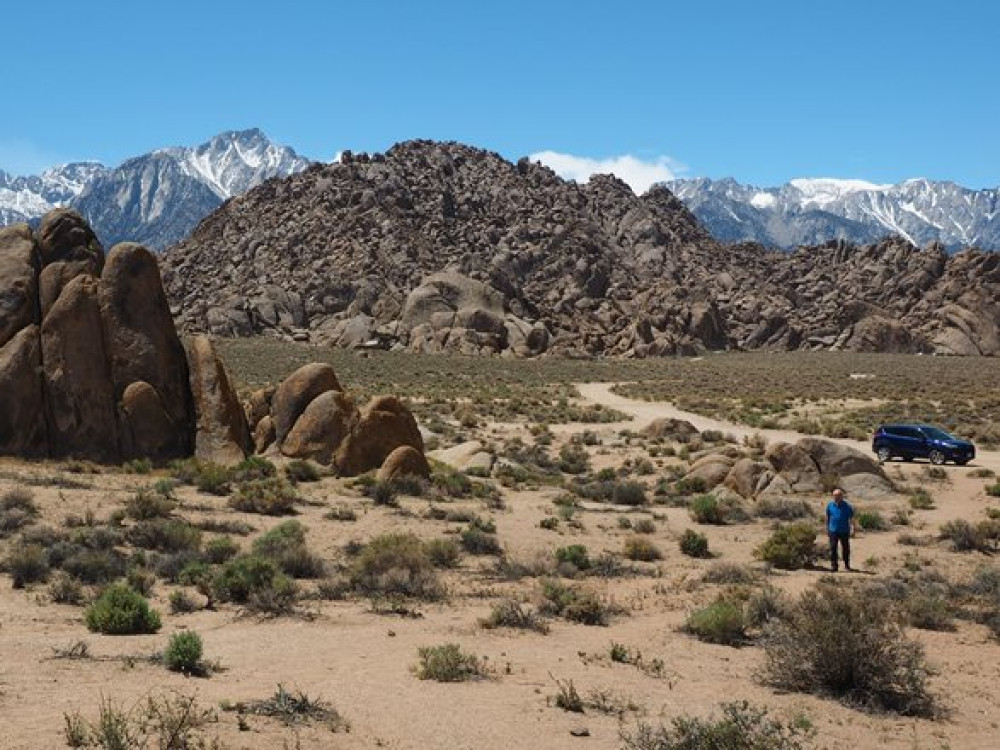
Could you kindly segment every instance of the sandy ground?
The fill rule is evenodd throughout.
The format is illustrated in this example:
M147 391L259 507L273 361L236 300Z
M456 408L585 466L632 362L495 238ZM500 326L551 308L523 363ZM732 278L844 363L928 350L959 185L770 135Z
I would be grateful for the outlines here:
M816 728L818 746L833 748L997 748L1000 734L1000 646L982 626L959 620L956 632L911 631L938 670L931 685L953 711L947 720L931 721L862 713L825 698L774 692L754 679L764 657L760 647L733 648L702 643L678 630L689 612L715 599L720 587L699 582L704 570L717 561L753 563L752 550L770 531L766 522L697 528L684 509L655 506L624 515L657 519L652 541L664 552L664 561L640 565L642 576L581 582L623 610L607 627L590 627L554 620L547 635L481 628L477 622L504 595L537 602L540 584L532 578L506 583L489 574L492 558L465 557L459 569L444 574L450 593L444 602L418 605L419 617L378 614L366 600L306 601L299 616L263 620L228 606L190 614L170 614L167 598L173 587L159 582L152 598L165 623L156 636L109 637L87 632L80 607L51 603L44 586L12 591L10 576L0 575L0 749L63 747L64 714L76 711L93 720L103 699L128 707L144 696L180 691L205 707L271 697L279 684L329 702L351 723L350 731L335 733L313 723L288 727L273 719L250 717L241 731L235 712L218 711L206 734L230 748L614 748L637 720L658 723L682 714L707 715L723 701L747 699L785 720L804 717ZM924 481L936 500L935 509L914 512L911 528L858 535L854 559L867 574L890 574L916 555L921 565L959 578L990 559L980 553L956 554L940 543L917 548L897 544L898 531L932 535L940 523L953 518L980 519L991 503L973 469L986 466L1000 472L1000 453L982 453L970 467L948 467L948 482L922 479L926 464L893 463L889 473L904 482ZM301 486L311 500L298 517L309 529L309 547L333 563L345 560L344 543L403 528L428 539L456 532L463 525L422 518L428 500L405 499L402 511L374 507L337 479ZM538 521L553 514L557 490L504 491L506 508L493 514L501 540L511 556L525 560L571 543L585 544L593 557L602 550L619 550L630 532L619 528L617 511L579 513L582 528L540 529ZM108 472L82 477L93 484L87 489L32 488L46 523L59 527L67 515L91 510L102 520L147 478ZM489 660L492 678L449 685L420 680L413 673L418 648L450 642ZM798 435L741 428L677 411L668 405L635 401L610 394L607 384L582 384L582 397L627 412L633 421L597 428L602 435L622 426L634 430L658 416L676 416L738 436L759 431L770 440L797 439ZM144 658L163 649L170 635L183 629L195 630L204 638L206 659L219 662L223 670L203 679L179 676ZM240 516L261 532L282 520L233 513L222 500L181 488L182 510L188 518ZM598 694L624 708L618 713L568 713L553 705L558 681L570 681L584 698ZM0 460L0 494L34 475L58 475L61 467ZM676 540L689 527L707 534L715 560L694 560L679 553ZM608 659L612 642L640 651L647 665L659 658L663 666L657 675ZM794 594L825 575L819 570L769 574L769 582ZM646 453L634 445L594 447L595 464L611 465ZM87 643L91 659L54 659L55 651L79 641ZM355 507L359 519L352 523L324 519L327 508L339 505ZM587 425L553 426L560 440ZM468 507L489 516L481 502L461 501L447 507ZM907 506L901 498L879 504L886 512Z

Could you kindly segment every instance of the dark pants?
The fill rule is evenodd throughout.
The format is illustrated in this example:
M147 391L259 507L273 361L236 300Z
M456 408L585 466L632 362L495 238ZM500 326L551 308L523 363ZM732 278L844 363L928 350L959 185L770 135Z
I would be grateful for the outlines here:
M838 568L838 561L837 546L839 542L845 567L850 569L850 533L843 534L830 532L829 537L831 567L835 572Z

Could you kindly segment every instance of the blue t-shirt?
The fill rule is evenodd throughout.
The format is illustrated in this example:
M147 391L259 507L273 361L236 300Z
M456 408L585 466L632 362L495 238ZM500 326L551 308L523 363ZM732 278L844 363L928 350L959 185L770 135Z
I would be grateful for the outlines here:
M829 533L849 535L851 527L850 522L854 514L852 506L845 500L838 505L835 501L831 501L828 505L826 510L827 518L827 527Z

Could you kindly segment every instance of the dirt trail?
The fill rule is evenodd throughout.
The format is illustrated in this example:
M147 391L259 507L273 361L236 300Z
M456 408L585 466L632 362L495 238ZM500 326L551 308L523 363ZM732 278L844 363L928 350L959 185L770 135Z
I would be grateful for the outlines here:
M688 421L701 431L716 430L733 435L739 439L755 434L763 435L770 442L795 442L802 438L803 434L788 430L759 429L707 417L679 409L670 402L649 402L623 396L613 392L616 383L576 383L582 400L626 413L633 417L631 422L614 423L616 427L628 427L633 430L641 428L658 418L674 418ZM967 468L987 467L1000 473L1000 451L984 451L977 447L977 458ZM871 445L869 441L830 438L834 442L857 449L865 453L870 453Z

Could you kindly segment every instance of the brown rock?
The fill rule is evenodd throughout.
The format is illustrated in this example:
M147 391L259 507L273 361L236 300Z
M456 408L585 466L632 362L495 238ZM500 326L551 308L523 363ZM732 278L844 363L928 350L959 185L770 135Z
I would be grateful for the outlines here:
M765 452L765 458L778 473L783 477L790 487L806 492L819 491L821 487L819 468L808 452L800 446L782 442L778 442L768 446Z
M185 353L176 332L162 286L155 256L145 248L133 243L121 243L113 248L107 259L100 281L100 305L114 393L120 395L131 382L144 381L153 386L161 398L165 409L176 429L168 454L175 456L190 456L193 449L195 418Z
M28 325L0 348L0 429L0 454L16 455L26 457L44 457L48 451L46 424L41 373L41 345L38 325Z
M243 460L252 446L252 439L244 411L232 386L223 363L216 353L211 341L205 336L196 336L188 346L188 360L190 384L196 415L195 453L198 458L225 465L238 463Z
M806 451L819 468L821 473L842 478L848 476L856 474L871 474L889 481L883 470L875 459L852 448L841 444L819 438L802 438L796 445Z
M324 363L310 363L300 368L286 378L278 387L272 400L271 413L276 433L276 440L281 444L295 423L312 400L322 393L328 391L342 391L341 387L332 366Z
M39 277L39 302L42 318L46 315L65 287L73 279L80 275L98 276L100 264L92 258L76 260L57 261L45 266Z
M406 476L430 479L430 467L423 453L407 444L397 448L389 454L378 471L377 476L378 481L387 482Z
M276 389L273 387L268 387L255 390L251 393L243 405L244 410L248 426L251 431L255 430L257 425L264 417L269 415L271 407L271 403Z
M8 342L23 328L39 321L38 312L38 276L39 262L34 238L27 223L0 229L0 347Z
M739 460L732 466L723 483L728 488L732 490L744 498L751 498L755 496L762 476L769 472L769 467L763 463L744 458Z
M114 392L102 337L102 324L96 279L81 275L67 285L42 324L41 336L48 432L52 456L70 456L117 463L120 459Z
M693 436L700 433L689 421L671 418L657 418L640 431L642 435L649 438L664 438L686 443Z
M80 214L70 209L60 208L47 213L41 220L38 231L39 250L43 265L64 260L89 260L94 262L97 268L96 273L100 274L103 268L104 258L103 248L90 226Z
M358 419L358 410L352 400L339 390L323 392L311 401L282 442L280 448L283 455L294 458L309 458L324 464L329 464L334 454Z
M724 481L735 463L733 459L720 453L705 456L694 463L688 471L684 478L687 480L699 478L704 482L706 489L711 489Z
M395 396L382 396L374 399L365 407L358 421L336 452L334 462L339 472L344 475L352 476L381 466L391 452L402 445L408 445L423 453L423 441L415 419L407 407Z
M151 385L143 381L138 381L128 385L123 394L119 407L119 424L122 459L141 458L160 459L170 456L169 448L172 443L175 427L164 407L160 396Z
M274 443L276 438L274 424L273 420L269 414L259 421L254 430L253 440L254 440L254 451L259 454L263 453Z

